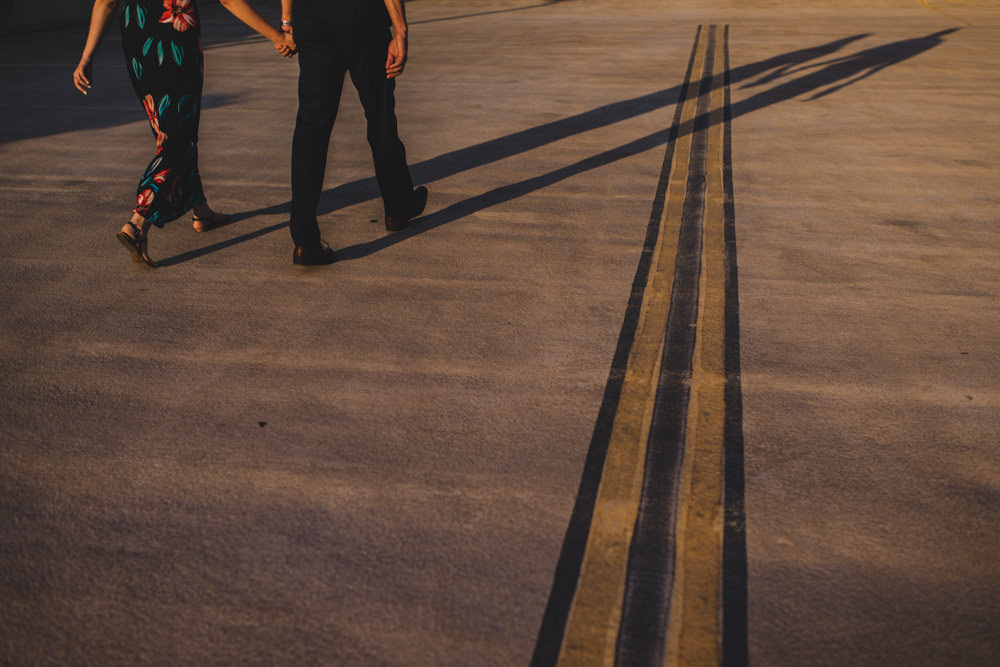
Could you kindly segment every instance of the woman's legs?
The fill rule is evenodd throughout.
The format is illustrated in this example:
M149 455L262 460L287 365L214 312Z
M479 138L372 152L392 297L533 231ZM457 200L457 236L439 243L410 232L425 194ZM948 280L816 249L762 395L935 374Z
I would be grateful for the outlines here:
M195 3L175 6L172 21L157 20L163 9L162 0L124 0L121 16L121 29L123 49L132 85L147 114L158 150L139 181L135 214L155 226L161 226L195 208L195 216L215 220L206 202L198 169L198 128L200 116L203 70L203 56L200 35L200 22Z

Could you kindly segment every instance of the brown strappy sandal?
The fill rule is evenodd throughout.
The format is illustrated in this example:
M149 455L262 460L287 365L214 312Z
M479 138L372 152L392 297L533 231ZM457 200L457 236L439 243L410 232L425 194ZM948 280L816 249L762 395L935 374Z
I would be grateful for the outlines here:
M230 222L231 216L213 211L210 217L203 218L193 214L192 223L203 225L200 227L192 226L196 232L204 232Z
M142 234L141 230L129 220L126 224L134 230L134 237L122 231L117 232L116 238L130 251L132 263L139 263L143 262L150 267L157 268L157 263L151 259L148 253L148 240L146 235Z

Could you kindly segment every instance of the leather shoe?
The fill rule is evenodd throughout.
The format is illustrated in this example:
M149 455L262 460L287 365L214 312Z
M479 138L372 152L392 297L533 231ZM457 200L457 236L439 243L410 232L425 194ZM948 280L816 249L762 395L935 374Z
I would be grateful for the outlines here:
M406 228L411 220L419 216L423 211L426 205L428 196L428 191L426 187L419 186L413 190L410 203L406 213L405 217L395 216L386 214L385 219L385 226L386 230L392 232L399 231Z
M293 252L293 264L300 265L329 265L335 261L335 255L333 250L328 247L324 242L314 244L296 245Z

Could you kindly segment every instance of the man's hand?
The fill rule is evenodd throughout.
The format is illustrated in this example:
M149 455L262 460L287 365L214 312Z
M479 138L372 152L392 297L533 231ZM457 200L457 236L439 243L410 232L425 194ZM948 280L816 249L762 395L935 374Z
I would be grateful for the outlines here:
M291 58L296 55L297 49L293 37L291 27L283 27L283 40L275 43L276 50L283 56L287 58Z
M407 58L407 38L405 32L401 32L397 31L389 45L386 66L386 76L388 80L397 77L403 72Z

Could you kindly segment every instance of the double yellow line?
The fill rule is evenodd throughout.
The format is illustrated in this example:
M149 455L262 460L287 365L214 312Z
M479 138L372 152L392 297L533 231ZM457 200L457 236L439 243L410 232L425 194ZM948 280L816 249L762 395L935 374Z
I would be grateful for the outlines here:
M654 662L666 665L719 665L721 656L722 549L723 545L723 471L726 373L725 356L726 261L724 164L725 102L725 32L716 26L699 29L691 61L691 68L674 136L663 212L609 441L580 570L558 656L559 665L613 665L622 654L654 656ZM637 578L630 575L636 551L644 547L636 542L635 528L643 509L648 460L654 447L681 447L673 525L662 526L664 539L674 539L671 584L663 603L666 625L655 634L663 640L660 646L623 646L623 607ZM682 296L674 294L681 236L693 229L697 235L697 277L696 313L693 347L679 356L690 361L689 374L679 380L687 392L687 409L680 411L682 443L656 442L657 395L671 369L664 368L671 308ZM699 198L699 205L692 208L691 197Z

